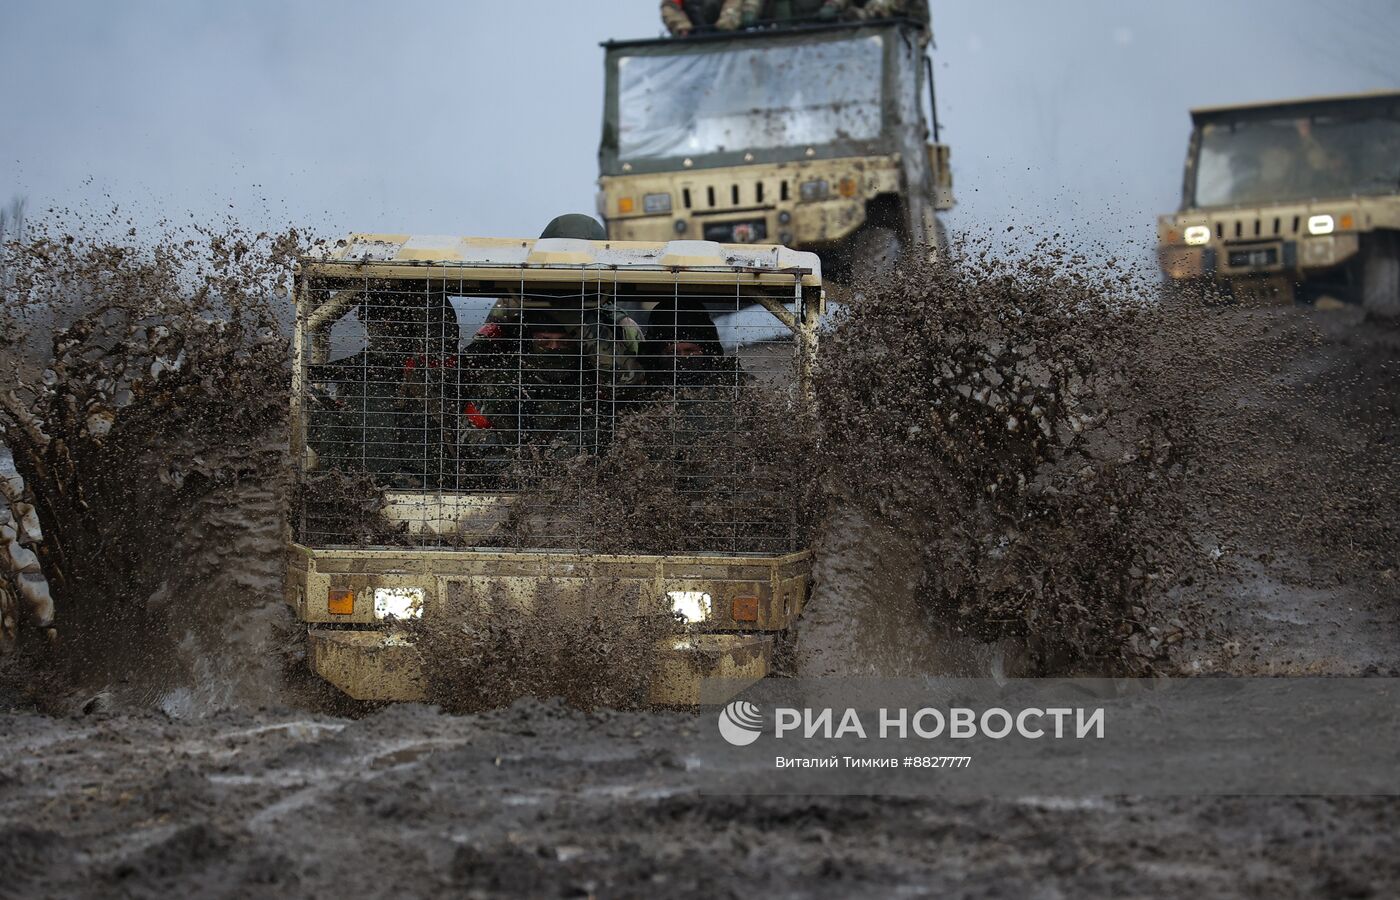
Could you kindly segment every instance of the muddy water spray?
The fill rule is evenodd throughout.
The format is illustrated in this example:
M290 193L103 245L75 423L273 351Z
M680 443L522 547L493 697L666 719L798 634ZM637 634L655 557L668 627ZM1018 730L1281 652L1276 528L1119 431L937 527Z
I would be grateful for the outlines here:
M1173 545L1180 533L1180 485L1193 431L1192 404L1173 389L1165 366L1145 349L1170 316L1121 269L1093 269L1047 242L1029 261L1008 261L973 243L960 246L949 260L904 271L867 289L841 314L823 344L818 387L826 480L836 506L863 519L871 536L883 530L898 539L890 563L907 563L897 578L919 598L908 613L985 643L1012 638L1029 650L1031 672L1133 672L1152 667L1165 653L1164 642L1151 631L1152 601L1172 573ZM839 555L880 554L879 545L850 547L834 544Z
M121 239L94 238L92 227L75 235L56 228L43 229L22 247L7 288L1 419L18 470L25 478L46 533L40 556L56 601L58 634L52 660L75 687L111 687L116 693L183 711L271 700L279 690L268 631L280 615L281 526L286 480L285 426L287 366L285 280L298 238L200 230L142 242L133 230Z

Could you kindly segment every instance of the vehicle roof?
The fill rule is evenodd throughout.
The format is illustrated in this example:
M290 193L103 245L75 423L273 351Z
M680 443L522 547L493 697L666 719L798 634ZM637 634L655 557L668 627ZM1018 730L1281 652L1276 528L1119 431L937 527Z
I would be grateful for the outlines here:
M801 276L804 284L819 285L822 277L818 255L777 245L724 245L710 241L679 240L652 243L563 239L485 238L436 235L380 234L357 233L302 257L302 266L339 268L347 265L403 268L432 265L471 269L634 270L650 272L729 273L737 270L759 276L785 276L790 285L792 276Z
M1226 119L1252 113L1273 113L1291 111L1304 112L1327 107L1363 106L1378 101L1400 101L1400 90L1377 90L1375 91L1347 94L1316 96L1278 100L1194 108L1190 111L1193 121L1197 124L1218 119Z
M922 30L921 25L906 18L890 18L876 20L796 25L783 27L750 29L731 31L718 31L694 35L681 39L670 37L605 41L600 45L608 50L653 47L679 48L679 47L736 41L772 39L804 34L816 34L859 30L867 28L886 26L901 26Z

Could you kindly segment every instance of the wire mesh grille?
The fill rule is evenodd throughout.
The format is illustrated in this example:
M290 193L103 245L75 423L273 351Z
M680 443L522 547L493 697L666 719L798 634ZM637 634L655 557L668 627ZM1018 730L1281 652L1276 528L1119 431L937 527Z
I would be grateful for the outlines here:
M452 548L549 548L614 552L775 553L800 549L804 541L791 422L801 395L799 375L807 338L759 304L759 290L793 310L801 300L798 280L779 294L736 275L732 284L634 284L617 272L573 284L429 277L406 279L313 279L302 286L300 434L308 452L300 493L299 540L321 547L404 545Z

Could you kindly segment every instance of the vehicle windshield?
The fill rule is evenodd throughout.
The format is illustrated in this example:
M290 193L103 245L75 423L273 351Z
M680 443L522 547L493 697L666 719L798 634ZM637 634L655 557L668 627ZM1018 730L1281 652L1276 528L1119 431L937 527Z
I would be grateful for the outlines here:
M1200 151L1196 169L1195 201L1199 207L1266 204L1323 198L1394 193L1400 190L1400 120L1389 117L1313 117L1205 124L1200 131Z
M697 45L695 53L621 57L618 63L619 157L624 161L653 160L789 147L805 148L849 141L871 141L880 137L882 122L883 38L876 34L861 37L796 45L766 45L718 50Z

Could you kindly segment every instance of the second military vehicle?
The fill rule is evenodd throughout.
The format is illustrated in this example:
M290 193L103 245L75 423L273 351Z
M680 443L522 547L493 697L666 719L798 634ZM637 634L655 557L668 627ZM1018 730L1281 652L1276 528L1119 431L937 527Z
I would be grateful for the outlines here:
M1400 314L1400 92L1393 91L1195 110L1180 211L1158 220L1159 260L1166 277L1178 281L1211 282L1237 296L1267 296L1313 303L1324 298L1364 305L1372 314L1389 317Z
M932 254L945 242L937 213L953 206L949 147L940 143L926 31L913 22L890 20L866 23L758 29L693 37L606 43L606 102L600 157L599 209L614 240L645 241L691 238L738 244L776 243L821 254L831 277L860 279L888 268L904 248ZM927 86L928 115L922 100Z

